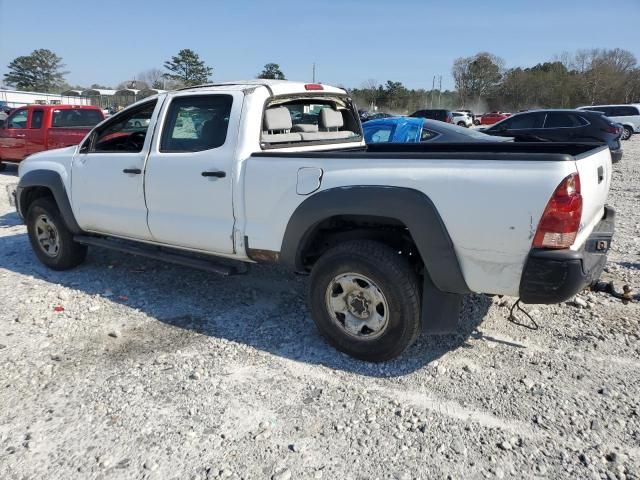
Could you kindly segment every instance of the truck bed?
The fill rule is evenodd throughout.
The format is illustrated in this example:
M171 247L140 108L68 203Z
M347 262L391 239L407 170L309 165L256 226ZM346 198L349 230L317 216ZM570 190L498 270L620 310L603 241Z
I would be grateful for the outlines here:
M284 150L253 153L246 162L244 173L246 232L252 248L279 251L288 220L300 204L318 192L357 185L398 187L421 191L434 204L454 246L470 291L517 295L520 277L542 214L555 189L567 176L578 172L581 178L584 203L580 231L572 248L579 249L602 216L611 176L611 158L607 145L576 143L483 143L473 144L380 144L354 149L294 152ZM317 188L309 192L305 189L311 182L307 178L317 172ZM305 188L296 188L297 183L304 182Z

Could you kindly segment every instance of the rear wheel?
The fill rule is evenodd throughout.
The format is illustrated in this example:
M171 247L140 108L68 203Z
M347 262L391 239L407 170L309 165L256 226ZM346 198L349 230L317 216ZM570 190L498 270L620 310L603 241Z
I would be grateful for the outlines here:
M465 127L465 128L467 127L466 123L462 122L458 122L458 124L457 125L461 127Z
M311 314L322 335L337 349L359 359L370 361L385 361L398 356L416 340L421 329L419 282L409 262L394 249L375 241L361 240L341 244L327 251L317 262L312 270L308 295Z
M72 232L68 229L54 201L46 196L35 200L30 206L26 217L26 221L29 239L35 254L42 263L54 270L65 270L70 269L82 263L87 255L87 247L74 241Z
M623 130L621 137L622 140L629 140L633 134L633 130L629 126L625 126L624 125Z

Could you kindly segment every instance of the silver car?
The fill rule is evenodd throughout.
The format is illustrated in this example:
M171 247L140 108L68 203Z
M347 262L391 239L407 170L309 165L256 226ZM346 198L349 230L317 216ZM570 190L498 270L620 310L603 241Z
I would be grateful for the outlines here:
M635 133L640 133L640 104L623 104L621 105L596 105L579 107L578 110L589 110L601 112L613 121L622 125L624 129L621 138L623 140L627 140Z

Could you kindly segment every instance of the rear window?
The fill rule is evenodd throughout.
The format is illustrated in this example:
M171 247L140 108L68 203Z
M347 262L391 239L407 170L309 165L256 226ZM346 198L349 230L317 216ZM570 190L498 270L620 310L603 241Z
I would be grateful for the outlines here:
M348 97L338 95L308 96L299 96L277 97L266 105L263 117L261 140L263 148L295 146L301 143L305 144L316 143L337 143L361 141L362 137L360 122L352 103ZM378 138L383 138L383 134Z
M92 127L103 121L103 116L99 110L87 109L62 109L53 111L52 126L56 128L71 127Z

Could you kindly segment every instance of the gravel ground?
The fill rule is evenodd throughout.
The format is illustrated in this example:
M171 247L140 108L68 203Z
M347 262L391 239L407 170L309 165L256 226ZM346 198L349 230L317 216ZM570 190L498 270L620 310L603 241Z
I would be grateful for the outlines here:
M0 200L0 478L5 479L312 479L566 478L640 479L640 304L626 304L603 293L582 293L573 304L527 307L541 328L532 331L506 321L513 298L468 297L458 335L421 338L403 357L385 364L368 364L350 359L327 346L318 335L305 309L304 279L277 268L256 267L249 276L227 278L92 248L87 263L70 272L53 272L41 267L30 250L24 228L3 193ZM618 211L617 231L605 278L640 289L640 138L625 142L625 157L615 170L610 202ZM17 181L14 168L0 175L2 189Z

